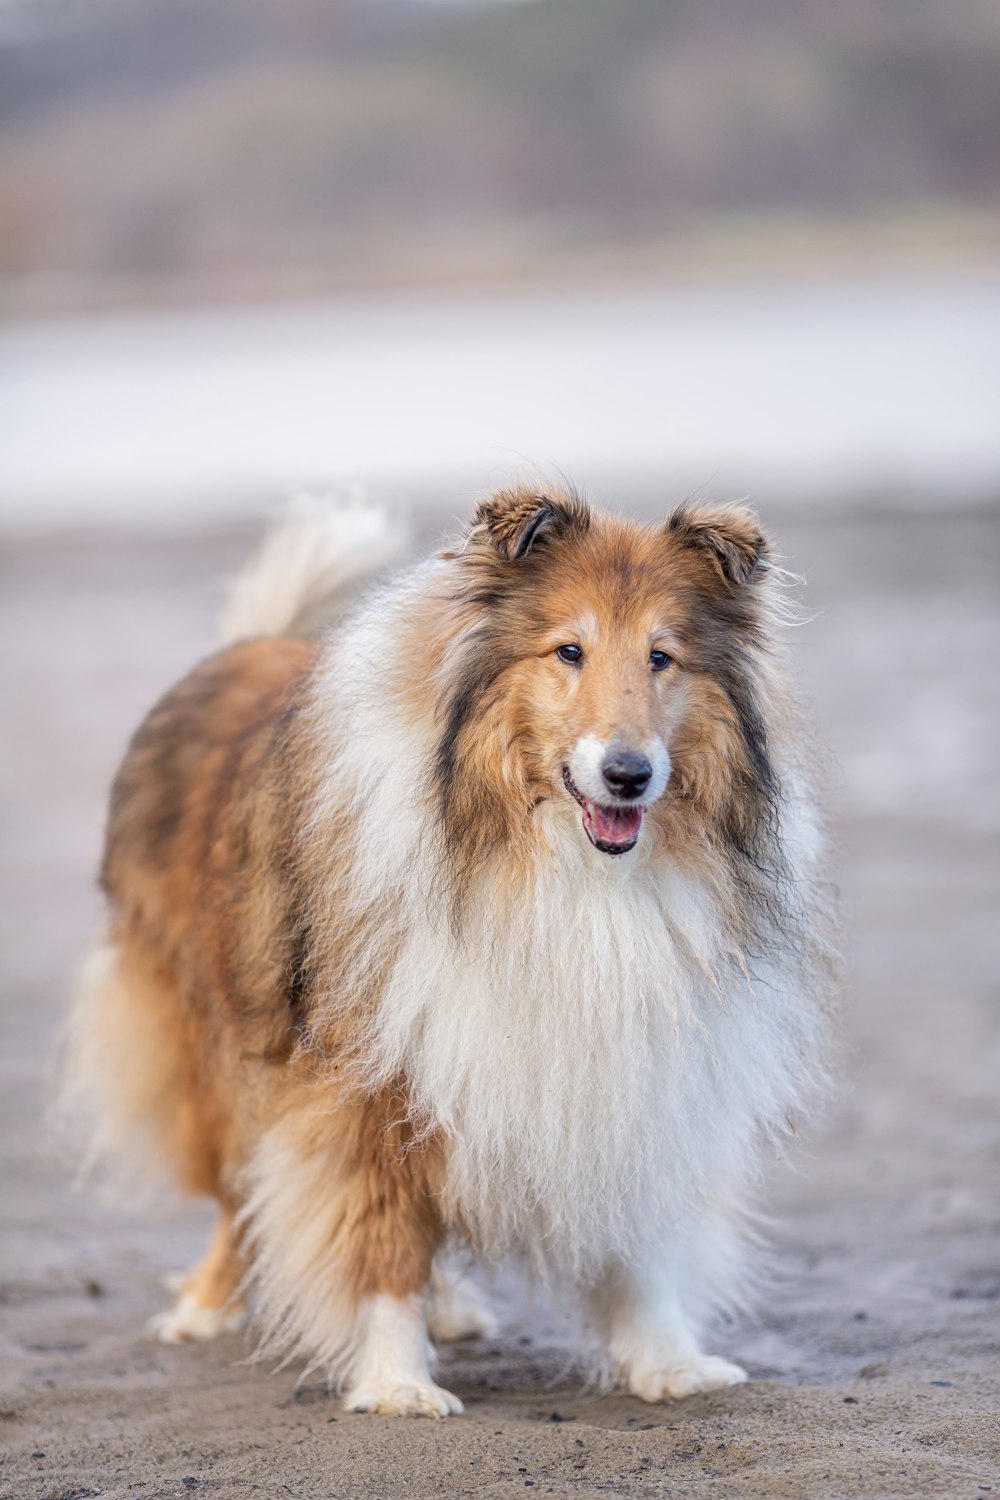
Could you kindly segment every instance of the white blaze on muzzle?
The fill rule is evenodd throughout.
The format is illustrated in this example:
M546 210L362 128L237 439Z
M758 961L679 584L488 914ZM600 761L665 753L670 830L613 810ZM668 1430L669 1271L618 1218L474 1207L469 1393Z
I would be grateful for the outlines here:
M618 741L603 741L593 735L585 735L576 743L564 772L566 788L582 808L584 829L594 846L607 854L627 853L637 842L645 810L661 796L668 783L671 767L670 757L662 741L656 739L639 746L624 746ZM650 768L649 777L642 790L632 795L622 795L609 780L604 771L623 753L645 756Z

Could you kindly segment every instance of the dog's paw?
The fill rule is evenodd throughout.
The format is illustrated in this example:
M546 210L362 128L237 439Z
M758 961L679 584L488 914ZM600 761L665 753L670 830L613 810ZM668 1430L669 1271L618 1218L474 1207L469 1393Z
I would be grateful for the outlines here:
M747 1372L736 1364L716 1356L693 1354L661 1366L651 1367L633 1366L627 1377L628 1391L649 1403L686 1397L696 1394L728 1387L746 1382L748 1378Z
M247 1319L243 1306L233 1304L220 1308L201 1306L188 1294L183 1294L171 1308L150 1318L146 1325L147 1335L156 1341L167 1344L207 1341L242 1327Z
M479 1337L494 1338L499 1330L499 1323L485 1295L472 1280L464 1278L455 1283L436 1286L431 1296L428 1311L428 1328L431 1338L436 1342L452 1342Z
M412 1382L390 1383L363 1382L345 1395L343 1405L347 1411L372 1413L386 1415L441 1417L461 1414L463 1410L462 1402L448 1391L431 1382Z

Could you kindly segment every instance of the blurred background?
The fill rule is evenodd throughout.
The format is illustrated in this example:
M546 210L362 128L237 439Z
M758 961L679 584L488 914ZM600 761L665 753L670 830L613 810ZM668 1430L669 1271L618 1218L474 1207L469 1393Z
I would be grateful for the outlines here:
M74 1197L39 1143L45 1069L76 954L101 915L94 880L107 787L127 737L157 694L213 646L220 586L287 493L360 481L412 508L422 545L465 518L478 494L515 474L570 478L595 500L656 517L685 497L752 499L805 588L810 623L793 638L794 656L834 763L829 796L847 924L843 1099L800 1176L775 1179L779 1255L788 1279L757 1325L722 1338L759 1382L739 1398L758 1456L729 1471L730 1432L704 1460L706 1493L865 1493L843 1415L864 1410L866 1455L909 1495L975 1493L1000 1473L995 1424L1000 1324L997 1078L1000 1074L1000 669L1000 7L991 0L265 0L0 0L0 815L0 1108L5 1214L0 1300L9 1308L3 1409L20 1486L107 1480L109 1454L132 1481L180 1404L212 1473L246 1495L234 1451L262 1433L283 1476L282 1378L234 1372L232 1347L187 1362L138 1345L135 1332L162 1301L158 1275L195 1255L205 1220L192 1210L163 1226ZM492 1388L482 1450L516 1432L520 1400L562 1369L557 1335L522 1316L520 1335L453 1367L449 1380L468 1401ZM613 1427L618 1407L572 1407ZM618 1494L613 1444L601 1484ZM326 1424L321 1398L295 1420ZM773 1488L778 1449L793 1487ZM233 1400L222 1443L216 1400ZM112 1390L123 1423L103 1427Z
M0 453L5 515L20 527L72 520L239 516L289 487L356 477L458 502L516 465L562 466L582 483L778 497L982 497L999 480L1000 14L992 0L589 0L4 0L0 12L0 286L9 316L0 352Z

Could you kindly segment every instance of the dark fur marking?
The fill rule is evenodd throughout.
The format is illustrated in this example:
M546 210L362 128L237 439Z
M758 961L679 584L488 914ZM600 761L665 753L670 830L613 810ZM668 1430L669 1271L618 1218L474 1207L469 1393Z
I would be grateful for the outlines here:
M474 523L485 528L498 555L507 562L521 561L529 554L534 543L548 536L563 537L571 534L584 535L590 527L591 517L589 507L574 494L559 498L517 490L504 490L479 505Z
M766 647L755 589L723 581L715 561L706 564L704 577L692 587L688 600L688 621L682 633L688 648L691 667L712 677L723 691L732 708L746 766L731 778L729 806L716 831L749 915L754 913L755 943L764 943L768 932L789 930L789 907L784 888L785 870L780 831L781 787L772 762L765 719L758 702L754 681L754 654Z
M699 548L712 559L713 564L727 582L738 587L748 584L756 575L760 564L768 555L767 542L752 511L742 509L701 510L689 504L677 508L668 519L665 530L685 544Z
M515 561L523 558L531 548L532 543L542 527L553 521L553 513L551 505L547 503L538 510L533 518L529 520L520 534L510 555Z
M470 650L468 663L448 704L444 731L438 746L435 764L435 775L446 829L449 835L449 844L453 841L452 795L459 766L459 743L464 729L484 696L511 663L506 656L500 652L491 632L484 628L476 638L475 650Z
M312 940L309 924L305 918L296 914L294 908L288 911L285 924L291 938L291 953L285 968L287 988L286 993L290 1028L294 1034L301 1034L304 1030L309 1008L311 980L310 967Z

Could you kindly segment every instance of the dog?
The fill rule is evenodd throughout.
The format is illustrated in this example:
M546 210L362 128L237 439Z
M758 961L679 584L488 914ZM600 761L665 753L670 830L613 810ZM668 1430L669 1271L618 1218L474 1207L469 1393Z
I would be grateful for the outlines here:
M225 617L224 646L164 696L136 732L113 786L102 872L109 925L92 954L70 1026L68 1092L94 1104L93 1156L130 1159L141 1182L160 1169L184 1191L214 1198L220 1213L208 1253L152 1328L164 1341L209 1338L242 1320L248 1298L266 1350L324 1371L350 1410L441 1417L463 1409L434 1379L432 1339L488 1332L496 1325L477 1287L444 1274L448 1246L463 1245L488 1262L513 1254L574 1296L606 1377L650 1403L741 1383L745 1370L702 1349L705 1320L741 1300L756 1180L765 1147L792 1129L824 1083L832 992L832 927L809 747L780 647L785 577L749 508L684 505L652 526L600 512L576 494L513 486L482 502L456 545L387 579L397 528L379 509L316 505L290 517L236 586Z

